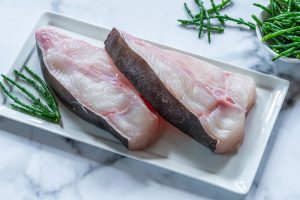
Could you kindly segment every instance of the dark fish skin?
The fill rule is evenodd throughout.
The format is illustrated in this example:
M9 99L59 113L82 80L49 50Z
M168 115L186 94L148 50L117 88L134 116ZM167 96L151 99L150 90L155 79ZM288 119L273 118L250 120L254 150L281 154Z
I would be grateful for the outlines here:
M42 52L38 44L36 44L39 57L42 73L46 82L54 92L59 98L64 105L71 111L84 120L92 124L109 132L120 141L128 148L128 140L117 132L117 131L108 124L103 118L87 108L80 104L63 85L49 72L47 65L43 58Z
M126 42L121 34L117 29L113 28L105 41L105 48L108 53L117 67L146 99L161 116L176 127L193 138L200 143L207 147L214 152L216 148L217 140L208 135L202 126L198 118L179 102L167 89L159 78L144 59L132 50Z

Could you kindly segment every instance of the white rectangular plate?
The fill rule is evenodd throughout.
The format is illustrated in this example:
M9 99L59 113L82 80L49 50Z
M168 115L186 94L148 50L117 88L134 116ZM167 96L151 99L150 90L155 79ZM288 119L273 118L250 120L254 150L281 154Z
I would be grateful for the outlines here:
M149 148L143 151L129 151L119 142L108 133L82 120L69 111L59 103L62 116L63 128L59 126L18 112L13 110L8 106L6 98L0 95L0 115L6 118L41 129L116 153L123 155L170 170L205 182L228 190L237 193L244 194L248 192L252 183L260 162L272 129L281 107L289 86L289 82L281 79L246 69L239 68L225 63L185 52L183 52L211 63L225 70L240 73L252 77L256 83L257 87L257 97L256 104L247 115L245 129L245 139L238 153L229 155L216 155L192 139L171 126L169 126L158 141ZM39 19L34 29L25 43L17 58L12 66L8 75L12 76L12 69L20 69L25 65L29 66L34 69L37 73L40 73L40 66L35 45L35 39L34 34L37 29L49 25L54 26L68 33L75 37L80 38L98 46L103 46L103 42L110 30L61 15L49 12L45 12ZM173 49L168 47L157 44L163 48ZM172 49L176 51L180 50Z

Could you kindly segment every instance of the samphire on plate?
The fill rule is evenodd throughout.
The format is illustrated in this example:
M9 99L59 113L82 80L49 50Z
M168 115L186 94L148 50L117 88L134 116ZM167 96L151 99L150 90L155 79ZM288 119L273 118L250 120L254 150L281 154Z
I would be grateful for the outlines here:
M246 114L255 102L256 90L255 84L251 78L241 75L224 71L210 64L195 58L179 53L160 48L115 29L110 33L105 43L106 53L103 49L90 45L85 42L71 38L50 28L45 28L38 31L36 35L44 75L46 80L66 105L78 115L84 119L109 131L130 149L141 149L151 144L160 134L160 119L155 110L166 120L217 154L236 151L242 142L244 135L244 124Z

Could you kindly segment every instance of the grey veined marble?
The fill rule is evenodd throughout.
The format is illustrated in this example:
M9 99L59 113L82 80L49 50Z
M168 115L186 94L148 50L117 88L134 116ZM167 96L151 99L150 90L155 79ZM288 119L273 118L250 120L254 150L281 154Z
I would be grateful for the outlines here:
M1 57L0 72L5 73L13 61L40 14L45 10L51 10L75 17L107 27L116 27L139 37L161 43L194 53L218 59L243 67L249 68L291 80L291 87L283 108L277 121L253 185L248 195L244 196L239 196L174 173L144 164L140 162L59 137L46 132L41 132L31 128L2 119L0 121L0 199L10 200L61 199L75 200L132 199L142 200L151 199L214 199L279 200L286 199L291 200L300 199L299 181L300 175L300 149L298 144L300 127L300 66L286 64L279 62L274 63L270 61L271 57L257 40L254 32L237 27L227 28L224 34L213 34L211 46L205 38L198 40L196 31L184 29L177 25L176 19L186 17L182 7L185 1L181 0L174 1L170 0L161 1L131 0L123 1L119 0L32 0L28 1L16 0L0 0L0 21L1 27L0 53ZM259 10L251 4L255 2L266 3L267 0L245 0L234 1L234 5L227 9L226 13L236 17L241 17L251 21L250 14L258 14ZM186 0L192 4L193 0Z

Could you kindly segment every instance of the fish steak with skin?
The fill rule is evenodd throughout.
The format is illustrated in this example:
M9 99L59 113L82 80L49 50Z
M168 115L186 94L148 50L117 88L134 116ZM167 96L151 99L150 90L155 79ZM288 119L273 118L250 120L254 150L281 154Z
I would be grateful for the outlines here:
M118 139L128 148L132 150L142 149L152 144L160 135L161 125L159 116L151 107L140 95L134 87L116 67L111 59L104 49L90 44L84 41L70 37L53 27L46 27L36 31L36 40L42 71L47 84L51 87L63 103L73 112L83 119L91 123L108 131Z
M108 36L105 42L105 48L117 67L132 83L141 94L150 102L153 107L161 116L179 129L187 134L216 153L223 153L234 152L238 150L244 138L244 128L246 115L255 102L256 98L256 87L254 82L250 77L230 72L225 71L209 63L181 53L161 48L125 33L114 28Z

